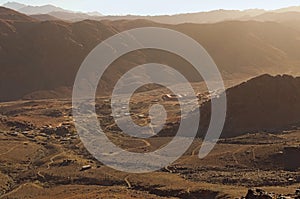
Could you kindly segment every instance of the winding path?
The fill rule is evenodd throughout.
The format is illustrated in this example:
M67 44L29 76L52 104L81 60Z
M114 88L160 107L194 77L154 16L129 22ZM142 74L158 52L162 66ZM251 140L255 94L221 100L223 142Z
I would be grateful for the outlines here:
M54 155L50 158L50 161L47 165L46 171L47 169L48 171L51 167L51 163L52 165L54 163L54 159L64 153L65 152L62 152L58 153ZM45 178L45 176L41 173L42 171L41 170L37 172L37 175L43 178L44 180Z
M0 154L0 156L5 155L11 152L17 148L18 147L20 146L18 145L16 146L15 146L11 148L7 151L3 153Z
M51 164L55 163L54 162L54 159L64 153L65 152L61 152L55 155L50 158L50 163L47 164L47 170L49 170L51 166Z
M130 177L128 176L124 178L124 180L126 183L128 187L128 188L132 188L132 186L128 179Z

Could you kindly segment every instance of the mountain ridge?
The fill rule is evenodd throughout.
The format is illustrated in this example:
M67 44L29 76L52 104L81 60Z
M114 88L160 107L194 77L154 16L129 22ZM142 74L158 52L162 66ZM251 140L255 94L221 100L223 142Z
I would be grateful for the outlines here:
M0 53L0 101L6 101L19 99L36 91L55 90L62 87L72 87L74 79L80 65L90 51L97 45L106 39L118 33L132 28L149 27L159 27L172 29L184 33L199 42L208 52L217 64L224 79L229 80L238 78L245 79L265 73L276 74L300 74L299 68L300 60L298 53L300 49L300 32L284 25L272 22L238 21L230 21L213 24L187 24L173 25L161 24L146 20L127 20L111 21L107 20L99 21L87 20L74 23L63 21L39 21L29 17L24 19L24 15L13 11L13 16L24 20L18 21L0 17L0 40L1 44ZM202 81L190 64L184 60L166 52L159 52L148 50L135 52L119 59L114 62L101 81L103 88L98 89L110 92L112 87L123 74L135 66L151 62L162 63L172 66L187 77L192 82ZM10 9L2 8L1 13L12 12Z
M94 20L117 20L124 19L128 20L143 19L154 21L158 23L170 24L193 23L215 23L224 21L229 20L262 20L262 15L276 15L274 20L272 16L264 20L269 21L269 20L276 21L283 14L287 12L295 12L300 13L300 6L293 6L285 8L274 10L255 9L239 10L227 10L223 9L207 11L203 12L187 13L182 13L171 15L156 15L150 16L130 15L118 16L108 15L104 16L98 12L89 12L85 13L68 10L51 5L37 6L29 6L24 4L20 4L15 2L8 2L3 6L10 8L28 15L32 15L47 14L51 15L56 18L63 20L72 21L79 21L87 19ZM293 20L292 16L287 20Z
M25 4L21 4L17 2L8 2L4 4L3 3L3 7L6 7L25 14L28 15L43 15L48 14L53 16L54 17L58 18L58 17L54 15L57 13L67 13L75 15L78 15L78 18L83 19L88 18L92 16L96 16L98 17L102 15L101 13L94 11L96 12L90 12L86 13L78 12L73 11L64 9L50 4L38 6L27 5ZM65 18L59 18L63 20Z
M280 75L274 76L267 74L266 74L253 78L243 83L226 90L227 102L227 109L225 125L223 129L222 136L223 138L234 137L249 134L264 132L273 133L282 132L286 130L293 130L300 125L300 104L298 103L300 99L300 77L295 77L288 75ZM205 136L210 119L210 110L211 106L210 101L201 106L201 116L199 136L203 137Z

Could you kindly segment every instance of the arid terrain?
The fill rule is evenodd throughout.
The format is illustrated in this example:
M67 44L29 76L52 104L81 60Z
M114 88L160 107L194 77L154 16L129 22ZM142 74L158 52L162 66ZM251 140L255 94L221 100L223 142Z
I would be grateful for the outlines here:
M130 174L116 171L105 166L91 156L82 144L75 130L72 118L72 110L71 101L67 99L62 100L44 100L18 101L2 103L0 107L1 147L0 155L1 159L0 169L1 173L1 198L239 198L246 195L248 188L258 187L270 193L292 195L300 185L300 177L299 173L300 163L296 161L300 154L300 129L296 128L275 133L261 130L228 138L220 139L213 151L205 159L199 159L197 155L202 142L200 138L196 138L190 148L185 155L171 165L159 171L147 174ZM145 139L139 139L123 135L113 121L111 116L110 103L108 98L98 98L96 108L101 124L105 129L107 136L118 146L129 151L140 152L147 152L155 150L169 142L172 137L160 135ZM166 101L161 98L161 93L167 92L164 88L151 91L136 93L133 97L131 103L131 114L136 123L141 124L148 123L147 108L151 102L159 103L165 106L169 115L169 123L165 127L163 132L173 131L179 119L175 106L179 102L173 101ZM255 85L259 79L264 81L266 77L263 76L243 84ZM203 90L203 94L199 101L206 98ZM83 168L87 165L91 166L87 170ZM201 92L199 85L194 85ZM275 80L279 78L269 76ZM121 110L119 118L123 115ZM289 82L285 86L289 88ZM248 94L256 95L256 92Z
M142 199L170 198L191 199L223 199L227 198L266 199L279 199L300 198L300 58L300 7L292 7L270 11L256 9L243 11L231 10L223 10L167 16L103 16L99 13L81 13L73 12L49 5L41 6L31 6L10 2L0 9L0 199L46 198L93 199L99 198ZM72 91L75 78L81 64L92 49L106 39L123 31L142 27L157 27L171 29L185 34L201 44L207 51L215 62L224 80L226 93L217 90L209 91L202 77L188 61L169 52L151 49L133 51L115 60L105 72L98 85L95 109L100 124L109 140L119 147L127 151L139 153L148 153L162 148L172 141L182 121L188 120L199 108L201 116L196 137L184 155L170 165L157 171L144 174L135 174L118 171L108 167L93 157L84 145L75 126L72 103ZM192 103L189 93L174 94L168 89L156 84L149 84L139 88L132 96L130 102L130 110L126 111L126 104L120 99L115 105L118 109L114 114L111 109L111 98L112 90L119 79L134 67L147 63L161 63L174 68L188 79L198 98L196 106ZM227 98L227 109L225 123L221 137L211 153L203 159L199 159L198 154L203 142L211 117L211 99L218 99L226 94ZM124 133L116 123L116 119L123 121L125 116L129 116L138 125L145 126L150 123L150 106L160 104L166 109L167 119L161 131L157 134L145 139L130 136ZM193 111L189 114L182 114L178 98L182 99ZM124 86L129 86L148 78L146 71L142 76L134 77ZM186 88L181 84L175 84L176 88ZM87 111L85 121L90 119ZM166 74L164 79L167 83L169 79ZM184 137L189 135L188 129Z
M117 33L134 28L149 27L158 27L172 29L188 35L204 47L216 63L224 79L233 81L244 80L263 74L288 74L296 76L300 74L299 69L300 59L298 55L300 48L300 30L296 25L292 27L288 24L299 24L294 20L282 23L263 21L224 21L212 24L198 24L186 23L174 25L163 24L141 19L135 20L120 20L114 21L104 20L100 21L86 20L77 22L55 21L42 21L0 6L0 101L7 101L23 99L71 98L71 90L79 67L90 51L101 42ZM104 74L98 90L108 95L119 78L129 70L138 65L148 63L161 63L175 68L184 75L192 82L203 81L194 69L185 59L167 52L153 49L145 49L126 54L115 61Z

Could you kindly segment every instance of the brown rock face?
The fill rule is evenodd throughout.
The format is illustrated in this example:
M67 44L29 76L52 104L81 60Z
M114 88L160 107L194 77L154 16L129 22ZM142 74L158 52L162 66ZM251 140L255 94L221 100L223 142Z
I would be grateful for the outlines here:
M287 75L279 76L262 75L239 85L235 87L231 88L226 91L227 95L227 113L225 125L222 133L222 137L232 137L242 135L248 133L253 133L265 131L270 132L278 132L283 130L287 130L295 128L300 125L300 77L296 78ZM205 132L210 116L210 103L208 102L201 107L200 135L203 136L203 132Z
M284 168L287 170L293 171L297 170L300 166L300 162L298 161L294 161L297 160L299 158L300 152L300 146L292 146L288 147L285 147L283 151L282 158L282 162L284 162Z

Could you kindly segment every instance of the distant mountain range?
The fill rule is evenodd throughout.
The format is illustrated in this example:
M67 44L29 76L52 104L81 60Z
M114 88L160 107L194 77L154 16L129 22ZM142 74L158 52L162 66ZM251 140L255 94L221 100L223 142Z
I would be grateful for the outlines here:
M268 11L260 9L251 9L242 11L236 10L218 10L206 12L191 13L183 14L171 15L149 16L139 16L135 15L117 16L103 16L97 12L86 13L78 12L67 10L51 5L37 6L33 6L22 4L15 2L8 2L2 6L18 11L27 15L34 15L34 18L38 19L42 21L49 20L54 20L58 19L70 21L79 21L87 19L94 20L134 20L139 19L150 20L159 23L171 24L192 23L214 23L231 20L247 21L251 20L262 21L282 21L293 20L296 16L300 15L300 6L297 6Z
M296 18L288 23L284 22L233 21L226 21L213 24L184 24L172 25L157 23L147 20L122 20L114 21L104 20L100 21L86 20L78 22L68 22L59 20L49 21L41 21L37 19L0 6L0 101L19 99L24 97L31 98L47 98L47 91L53 91L50 96L59 96L62 90L66 93L66 88L72 88L77 71L82 62L90 51L98 44L116 33L133 28L144 27L163 27L172 29L186 34L202 44L217 64L225 80L246 79L265 73L274 74L286 74L300 75L300 69L300 28L292 24L299 24ZM151 50L144 50L131 53L119 59L107 70L99 88L103 92L109 92L120 77L134 66L151 62L167 64L174 67L187 77L190 81L195 82L202 80L185 60L168 53ZM41 15L46 17L51 15Z
M28 15L41 14L47 14L53 12L71 12L58 7L52 5L34 6L33 6L22 4L15 2L9 2L3 5L3 6L20 12Z
M68 10L63 9L52 5L34 6L33 6L22 4L15 2L10 2L3 4L4 7L12 9L25 14L28 15L34 15L36 19L39 16L41 16L41 19L52 20L56 19L71 20L80 20L87 19L91 17L97 17L102 16L100 13L96 12L86 13L76 12ZM52 16L55 18L45 18L45 15Z
M15 10L19 10L27 6L27 5L15 2L8 2L4 4L3 3L3 7L9 8Z
M214 59L221 73L224 80L253 79L226 90L228 111L222 137L232 137L244 134L265 131L269 132L281 130L289 130L300 125L300 88L300 78L284 75L274 76L280 74L300 75L300 15L297 7L293 7L270 12L259 10L237 11L216 11L212 12L170 16L142 17L92 17L86 14L63 11L59 8L48 6L50 13L46 13L44 7L37 8L45 12L38 14L28 15L0 6L0 101L7 101L20 99L71 98L72 87L77 72L81 64L90 51L97 45L106 39L125 30L142 27L160 27L172 29L183 33L191 37L202 45ZM110 94L113 87L123 74L138 65L149 63L162 63L174 67L192 82L198 82L202 80L187 61L170 53L148 49L132 52L116 60L105 73L99 84L98 94ZM201 108L201 116L199 136L203 137L210 119L210 105L207 101ZM23 7L19 4L11 3L7 5L20 9L27 10L28 6ZM144 77L134 77L133 83L147 77L145 73ZM76 22L71 22L75 17L86 19ZM175 23L193 21L198 23L188 23L174 24ZM154 22L155 21L166 21L170 24ZM105 20L103 19L123 19L121 20ZM261 75L266 73L274 75ZM194 18L190 16L199 16ZM144 19L153 19L154 21ZM230 20L234 16L234 20Z

